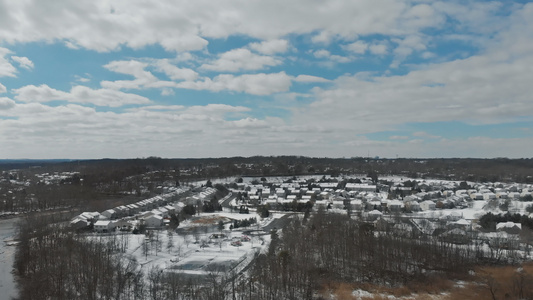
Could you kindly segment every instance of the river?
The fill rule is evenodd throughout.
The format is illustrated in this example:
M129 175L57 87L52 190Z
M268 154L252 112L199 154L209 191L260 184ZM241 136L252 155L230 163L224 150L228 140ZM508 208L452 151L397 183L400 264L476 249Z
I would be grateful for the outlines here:
M20 220L17 218L13 218L11 219L0 219L0 292L0 300L9 300L18 295L17 289L14 277L12 272L13 268L14 256L16 250L16 246L8 246L5 241L9 241L14 238L16 227L16 223Z

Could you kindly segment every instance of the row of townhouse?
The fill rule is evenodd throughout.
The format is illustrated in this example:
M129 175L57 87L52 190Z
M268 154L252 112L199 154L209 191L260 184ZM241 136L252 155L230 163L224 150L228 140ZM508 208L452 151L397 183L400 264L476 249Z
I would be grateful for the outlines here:
M205 188L199 193L186 198L185 203L187 205L195 205L202 204L206 201L209 201L215 195L217 191L216 189L211 187L206 187L208 188Z
M136 216L142 223L146 223L150 227L158 227L163 225L163 220L181 209L183 205L168 205L175 197L186 191L175 187L171 192L166 194L157 196L139 201L133 204L119 206L112 209L106 210L100 213L96 212L84 212L72 219L70 223L71 227L78 229L86 228L93 224L95 232L108 232L112 231L122 222L126 222L124 218ZM123 224L123 226L135 225L133 223ZM159 220L162 222L158 223L154 220ZM153 215L157 217L152 218Z
M126 218L115 220L111 220L107 219L99 220L94 223L94 231L101 233L111 232L118 228L129 230L139 225L144 225L148 228L153 228L157 229L165 225L169 217L177 211L176 207L169 205L153 209L150 211L145 211L138 214L133 218Z
M112 209L109 209L101 213L105 218L110 219L117 219L129 216L133 216L143 211L147 211L161 207L165 206L170 202L177 196L185 192L185 190L178 188L174 188L168 193L160 195L147 199L142 200L132 204L119 206Z

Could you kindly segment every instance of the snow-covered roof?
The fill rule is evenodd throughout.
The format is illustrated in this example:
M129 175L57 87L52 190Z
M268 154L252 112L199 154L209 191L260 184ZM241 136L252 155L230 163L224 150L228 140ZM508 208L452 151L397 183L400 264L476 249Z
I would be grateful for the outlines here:
M453 224L465 226L469 226L470 225L470 221L468 221L464 219L461 219L457 221L453 223Z
M496 227L497 230L501 229L517 227L520 229L522 228L522 224L518 223L514 223L514 222L509 221L507 222L502 222L497 224Z
M104 220L100 220L98 221L93 225L96 226L108 226L111 222L112 221Z

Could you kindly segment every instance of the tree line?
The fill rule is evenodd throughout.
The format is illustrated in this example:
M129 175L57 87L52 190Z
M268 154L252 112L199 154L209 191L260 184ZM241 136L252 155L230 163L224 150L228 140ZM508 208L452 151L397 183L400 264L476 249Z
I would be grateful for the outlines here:
M59 222L45 217L27 218L20 223L18 237L20 241L15 260L15 267L19 280L20 299L169 299L216 300L257 299L262 300L285 299L316 299L318 291L332 282L365 283L394 287L426 281L430 276L464 276L477 265L521 260L517 252L491 245L490 251L475 239L465 244L455 244L414 232L410 235L404 234L400 235L391 230L378 230L374 225L339 214L327 214L322 210L303 219L296 218L280 231L272 231L270 244L267 252L257 255L249 267L240 273L233 269L213 269L205 276L200 277L154 268L144 272L137 262L126 254L128 239L120 235L89 237L70 231ZM164 251L157 237L145 243L146 251Z

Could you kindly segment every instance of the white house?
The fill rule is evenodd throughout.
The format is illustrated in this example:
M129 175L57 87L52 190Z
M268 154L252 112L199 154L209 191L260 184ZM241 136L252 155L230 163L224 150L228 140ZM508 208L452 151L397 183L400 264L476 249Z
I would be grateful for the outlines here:
M146 217L144 220L146 226L150 228L157 228L162 226L163 224L163 217L159 215L153 215Z
M362 200L356 199L358 200L351 200L350 202L350 206L352 210L362 210Z
M109 232L113 231L115 227L113 222L108 220L98 220L94 225L94 230L101 233L104 232Z
M340 200L336 200L332 201L333 205L332 203L332 208L337 209L344 209L344 201Z
M492 200L497 198L496 194L495 194L491 192L485 192L487 193L483 193L483 199L486 200Z
M373 210L368 213L368 218L372 220L376 220L382 216L382 213L379 211L377 210Z
M372 192L376 191L376 185L361 184L355 183L346 183L345 189L353 191L366 192Z
M326 200L317 200L316 199L315 204L313 208L317 210L321 207L325 209L327 208L330 202Z
M410 210L411 211L419 211L421 210L420 205L417 201L406 201L404 204L406 208Z
M389 211L393 212L397 212L401 210L402 204L402 202L398 200L393 200L389 202L387 208L388 206Z
M504 231L508 233L519 233L522 228L522 227L521 223L514 223L510 221L508 222L502 222L497 224L496 226L496 230L499 231Z
M429 210L435 210L436 206L435 202L431 201L432 200L427 200L420 203L420 209L424 211Z
M482 193L476 193L478 192L470 194L472 200L484 200L484 197Z

